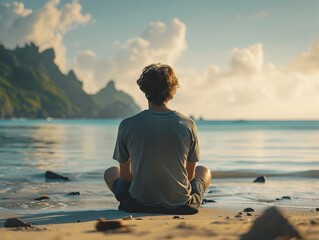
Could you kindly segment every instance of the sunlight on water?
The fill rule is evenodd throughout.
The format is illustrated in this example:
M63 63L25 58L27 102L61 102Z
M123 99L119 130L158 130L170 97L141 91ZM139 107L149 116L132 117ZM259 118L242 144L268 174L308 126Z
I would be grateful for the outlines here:
M110 191L107 190L103 181L103 173L106 168L117 164L112 158L119 120L54 120L49 122L44 120L12 121L2 120L0 124L0 211L19 209L27 210L34 209L41 210L99 208L115 208L117 204ZM274 174L289 173L283 180L271 179L270 183L263 188L258 188L250 183L253 179L245 180L235 179L216 179L211 187L212 193L208 193L206 197L211 197L226 203L230 201L244 201L270 202L292 183L297 189L291 192L297 205L305 201L312 202L306 196L315 189L306 187L315 186L311 183L318 180L293 178L293 172L319 170L319 122L232 122L214 121L212 122L198 122L198 132L200 144L201 156L200 164L208 166L212 171L229 171ZM44 174L46 170L56 171L72 178L72 182L52 182L44 180ZM50 201L44 202L33 201L40 195L50 195ZM71 197L66 193L80 190L81 196ZM319 189L317 189L317 195L313 195L317 202Z

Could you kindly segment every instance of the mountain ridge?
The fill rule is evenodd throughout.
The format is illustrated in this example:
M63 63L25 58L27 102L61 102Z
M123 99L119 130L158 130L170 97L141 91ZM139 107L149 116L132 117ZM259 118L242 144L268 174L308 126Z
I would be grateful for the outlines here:
M0 118L44 118L48 117L59 118L124 118L135 114L141 110L135 102L133 98L124 92L116 89L113 79L102 89L98 93L94 95L87 94L83 89L83 85L72 69L67 74L63 74L54 62L55 54L53 49L48 49L40 53L38 48L35 44L31 43L10 51L0 44Z

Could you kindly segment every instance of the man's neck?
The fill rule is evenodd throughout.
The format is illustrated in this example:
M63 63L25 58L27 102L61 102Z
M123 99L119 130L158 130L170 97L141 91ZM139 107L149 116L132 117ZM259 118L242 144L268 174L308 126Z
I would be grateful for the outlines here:
M148 102L149 108L149 110L157 112L167 112L172 110L168 108L167 103L164 102L162 105L158 105L151 102Z

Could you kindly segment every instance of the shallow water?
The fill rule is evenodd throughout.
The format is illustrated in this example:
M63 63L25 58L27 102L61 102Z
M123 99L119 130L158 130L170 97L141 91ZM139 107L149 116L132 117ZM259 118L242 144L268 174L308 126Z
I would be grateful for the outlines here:
M26 212L64 210L116 208L117 204L110 191L106 189L103 180L103 173L106 168L117 164L112 158L113 151L119 120L55 120L51 121L39 120L1 120L0 125L0 212L22 211ZM215 172L219 171L219 177L225 176L230 171L235 172L227 176L232 178L215 178L205 197L216 200L217 204L248 203L286 205L306 207L314 207L319 198L319 121L201 121L197 123L201 154L200 164L205 165ZM56 171L71 177L73 181L67 182L46 181L43 175L46 170ZM268 175L268 180L266 184L256 184L252 183L255 173ZM34 201L41 195L48 195L51 199L46 201ZM66 194L75 191L81 191L81 196L71 196ZM234 178L240 172L246 172L246 178ZM291 200L274 200L287 195L291 196ZM206 206L214 206L213 203Z

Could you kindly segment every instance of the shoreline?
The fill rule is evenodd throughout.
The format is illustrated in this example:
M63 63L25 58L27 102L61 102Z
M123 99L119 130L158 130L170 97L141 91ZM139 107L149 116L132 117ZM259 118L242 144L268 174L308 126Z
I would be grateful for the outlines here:
M9 214L8 215L0 214L0 235L3 236L2 240L17 239L35 239L58 240L69 239L73 240L86 239L91 239L98 240L107 237L114 239L182 239L186 237L190 239L224 239L240 239L241 235L249 231L256 218L260 217L268 206L249 205L255 210L250 217L244 210L244 206L240 205L236 205L231 208L220 207L216 208L201 207L199 213L194 215L180 215L176 216L172 215L148 214L139 213L135 214L128 213L117 210L68 211L65 212L59 211L49 213L31 214L21 216ZM319 234L319 212L314 209L308 209L292 208L287 207L279 207L280 211L299 232L307 239L316 239ZM126 231L120 231L110 230L106 232L98 232L95 228L96 220L102 217L110 220L119 219L132 214L133 219L121 221L126 225ZM15 229L3 228L4 220L10 217L19 217L24 221L33 223L36 228L32 229ZM239 213L243 214L239 217Z

